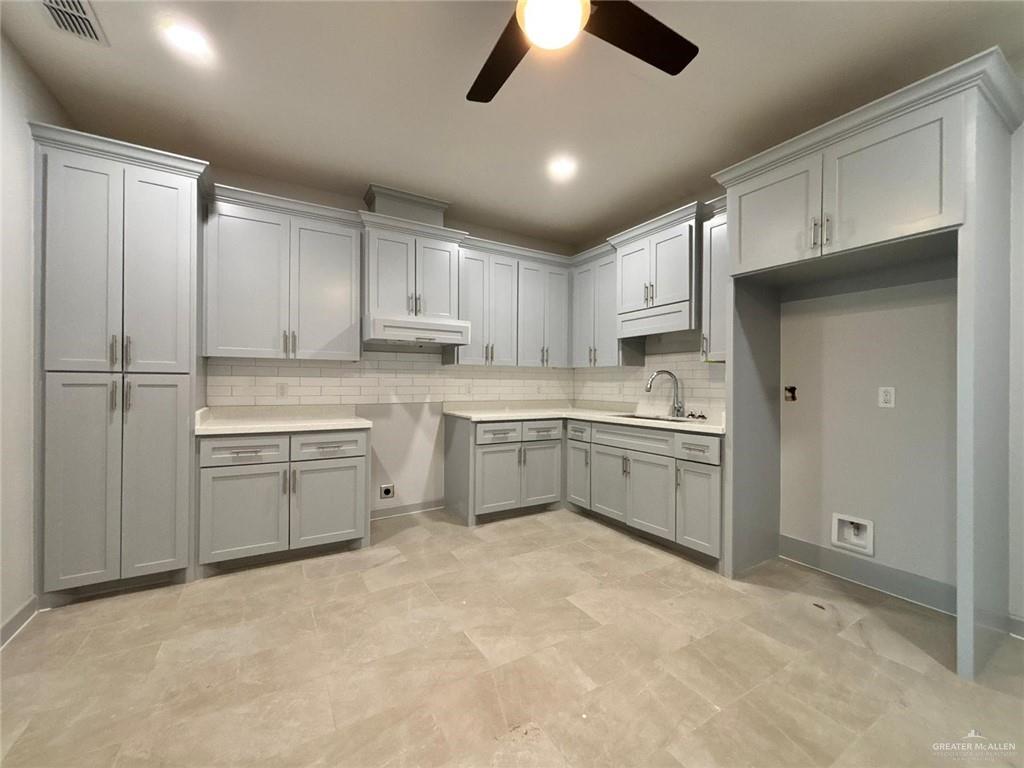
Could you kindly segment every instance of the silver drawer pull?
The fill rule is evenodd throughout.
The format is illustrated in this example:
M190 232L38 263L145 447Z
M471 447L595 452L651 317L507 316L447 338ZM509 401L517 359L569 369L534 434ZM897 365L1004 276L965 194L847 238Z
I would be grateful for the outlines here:
M416 342L436 342L436 337L418 336L414 338Z
M685 450L693 452L707 453L709 449L705 446L697 446L699 445L681 443L680 446Z
M344 448L344 444L336 443L334 444L324 444L316 446L317 449L321 451L340 450Z
M485 432L492 434L506 434L514 432L514 429L486 429Z
M118 355L118 338L116 334L111 335L110 348L110 361L112 366L117 365Z
M291 471L291 492L293 495L297 493L297 469L293 468Z
M257 456L262 453L262 449L234 449L229 452L234 456Z
M117 389L118 389L116 380L111 382L110 397L110 409L113 413L117 408Z

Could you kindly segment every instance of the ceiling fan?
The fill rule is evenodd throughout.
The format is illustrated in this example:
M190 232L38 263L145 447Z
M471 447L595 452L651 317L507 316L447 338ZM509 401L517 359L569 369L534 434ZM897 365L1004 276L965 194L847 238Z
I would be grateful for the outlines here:
M625 0L518 0L515 14L510 19L467 94L467 101L490 102L532 46L548 49L562 48L572 42L581 31L585 31L671 75L676 75L694 59L698 52L698 47L634 4Z

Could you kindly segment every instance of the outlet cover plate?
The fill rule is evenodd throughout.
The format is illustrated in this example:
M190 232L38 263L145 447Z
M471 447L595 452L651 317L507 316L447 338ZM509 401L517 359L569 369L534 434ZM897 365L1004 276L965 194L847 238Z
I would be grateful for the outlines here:
M895 400L896 394L895 387L878 387L878 408L895 408Z
M833 514L831 530L831 546L870 557L874 557L874 538L873 521L847 515Z

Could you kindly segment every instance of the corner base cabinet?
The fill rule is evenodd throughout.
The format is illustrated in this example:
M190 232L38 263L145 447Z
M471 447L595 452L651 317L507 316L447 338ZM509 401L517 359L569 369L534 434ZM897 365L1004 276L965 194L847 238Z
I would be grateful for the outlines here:
M199 562L203 564L356 539L366 540L369 532L367 431L344 431L278 435L211 437L200 440Z

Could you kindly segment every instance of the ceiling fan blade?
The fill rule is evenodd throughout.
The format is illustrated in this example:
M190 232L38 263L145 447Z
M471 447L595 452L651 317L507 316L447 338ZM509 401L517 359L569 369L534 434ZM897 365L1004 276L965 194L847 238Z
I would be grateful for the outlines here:
M591 34L671 75L676 75L694 59L699 50L697 46L631 2L624 0L594 0L592 13L584 29Z
M530 44L513 14L475 80L466 97L469 101L486 103L490 102L511 74L530 48Z

